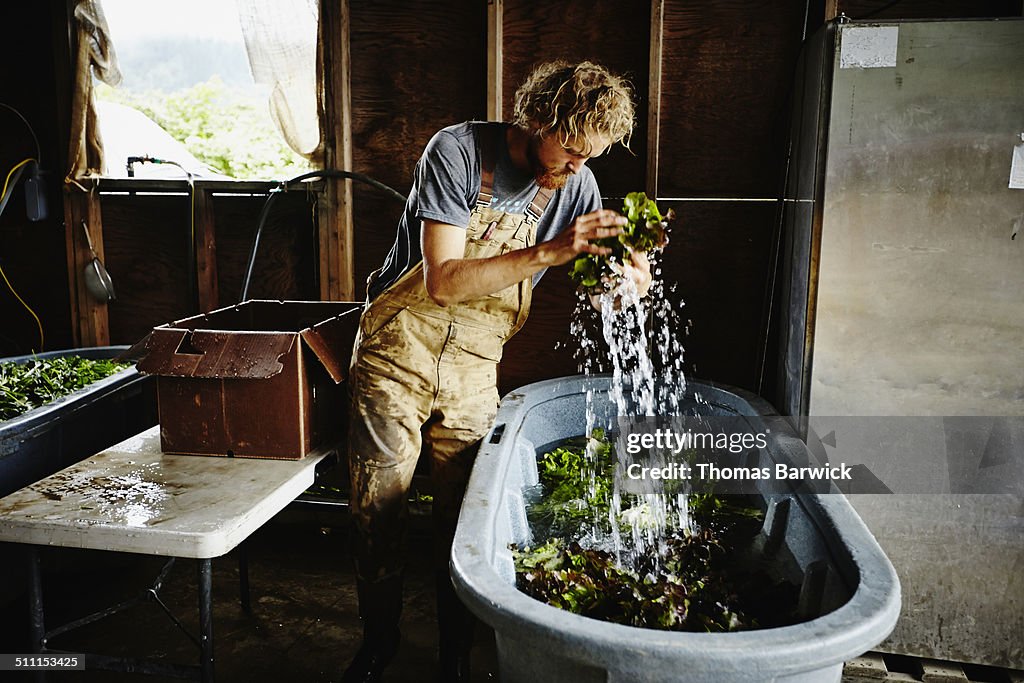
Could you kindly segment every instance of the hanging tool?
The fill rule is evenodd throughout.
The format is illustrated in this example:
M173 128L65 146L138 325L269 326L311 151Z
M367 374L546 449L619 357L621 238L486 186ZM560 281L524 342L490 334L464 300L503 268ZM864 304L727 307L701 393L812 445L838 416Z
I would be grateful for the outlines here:
M90 262L84 267L83 274L87 291L100 303L107 303L116 299L115 293L111 277L94 250L89 230L85 220L81 220L81 224L86 237L86 243L92 258Z

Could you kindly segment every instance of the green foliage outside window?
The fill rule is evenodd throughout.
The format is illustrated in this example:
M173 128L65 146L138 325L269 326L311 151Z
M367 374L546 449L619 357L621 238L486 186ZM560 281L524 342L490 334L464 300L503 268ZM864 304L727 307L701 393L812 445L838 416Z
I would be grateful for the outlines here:
M183 144L197 158L217 172L239 179L287 179L311 169L307 161L288 147L271 118L266 99L252 96L237 88L227 86L217 75L204 82L168 93L157 90L134 92L97 84L97 98L133 107L145 114Z

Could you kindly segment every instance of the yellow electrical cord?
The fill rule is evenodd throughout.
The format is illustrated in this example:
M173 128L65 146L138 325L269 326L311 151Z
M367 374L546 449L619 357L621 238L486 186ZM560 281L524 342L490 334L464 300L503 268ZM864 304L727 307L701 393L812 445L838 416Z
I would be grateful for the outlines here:
M26 158L13 167L7 175L3 187L3 189L0 193L0 198L6 195L7 189L10 179L17 170L21 167L30 162L37 161L33 158Z
M1 266L0 269L0 274L10 290L17 300L26 308L36 321L38 327L40 339L40 348L33 351L38 353L43 351L45 346L43 328L40 319L29 305L22 299L8 279ZM21 167L28 163L37 160L33 158L26 158L11 169L5 180L2 191L0 191L0 198L6 195L9 182L14 173Z
M0 274L10 290L22 305L26 308L36 321L38 327L40 339L40 346L38 350L33 350L34 353L38 353L43 351L45 346L43 328L40 320L32 308L28 306L18 294L11 284L3 270L2 266L0 266Z

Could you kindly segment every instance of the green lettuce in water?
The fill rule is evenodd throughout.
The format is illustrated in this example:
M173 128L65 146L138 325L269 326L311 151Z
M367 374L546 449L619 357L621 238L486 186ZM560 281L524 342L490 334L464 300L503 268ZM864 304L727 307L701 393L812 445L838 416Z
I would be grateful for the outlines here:
M660 213L655 201L642 192L633 192L625 196L622 213L628 221L619 236L594 240L595 245L612 248L612 253L606 256L590 254L582 254L575 259L569 274L575 285L588 289L596 288L601 283L614 278L615 272L611 265L611 259L620 264L624 262L627 251L635 251L650 253L667 245L668 241L667 231L668 225L674 218L674 212L670 210L664 215Z
M611 531L610 514L615 470L617 463L613 445L601 429L595 429L590 438L580 437L569 439L544 454L538 462L540 484L527 492L527 515L531 528L542 537L561 537L572 540L583 535L592 527L605 534ZM642 526L646 522L645 505L639 496L624 493L620 495L626 509L617 518L620 527L636 525ZM665 481L665 493L673 493L682 483Z
M589 441L597 479L592 484L585 475L587 469L586 440L576 439L556 447L540 458L541 499L527 509L536 536L549 539L534 547L512 547L518 589L536 599L580 615L631 626L682 631L722 632L779 626L796 622L797 586L774 580L749 557L749 544L763 523L763 511L744 496L717 496L707 491L690 495L690 510L699 530L692 532L676 529L669 535L662 551L643 560L638 567L621 567L611 553L582 546L574 540L582 524L608 518L615 459L612 446L598 430Z
M611 499L613 474L615 465L613 447L604 437L603 430L597 429L590 439L583 437L570 440L543 455L539 461L540 485L532 494L528 514L532 528L545 529L545 535L564 536L586 524L606 522ZM586 451L589 444L593 461L588 462Z
M131 366L131 364L108 359L89 359L76 356L69 356L60 358L30 360L24 363L0 362L0 421L8 420L73 392Z

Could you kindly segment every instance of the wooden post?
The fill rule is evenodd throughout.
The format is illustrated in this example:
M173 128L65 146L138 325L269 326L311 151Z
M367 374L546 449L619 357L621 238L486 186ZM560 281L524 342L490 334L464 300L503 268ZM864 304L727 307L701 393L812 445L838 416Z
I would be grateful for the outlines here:
M84 272L86 267L91 267L92 255L89 250L84 229L88 229L93 248L101 262L104 258L102 227L102 215L98 193L94 185L90 191L84 192L71 188L66 191L64 199L67 263L73 339L78 348L110 345L108 309L107 303L99 301L89 293L85 285Z
M192 221L195 228L194 242L195 246L197 287L199 312L207 312L219 307L219 295L217 273L215 225L213 199L209 190L197 185L193 187L194 201Z
M330 0L321 5L323 15L321 21L323 48L321 59L325 89L328 95L325 99L325 162L327 169L352 170L352 137L350 27L350 11L349 0ZM352 184L351 180L327 179L326 184L326 201L321 202L319 210L320 293L322 300L353 300L355 295L354 270L354 237L352 203Z
M663 29L664 21L664 0L651 0L651 19L648 98L647 147L646 192L653 198L658 198L658 188L660 133Z
M824 11L824 21L827 22L836 18L839 13L839 0L825 0Z
M502 57L503 33L503 0L488 0L487 29L487 119L493 121L501 121L503 117L503 80Z
M65 187L63 198L67 277L69 293L70 316L73 345L77 347L83 347L81 329L79 322L79 290L78 281L80 270L77 254L78 244L74 237L79 221L80 211L76 211L76 202L70 192L74 191Z

